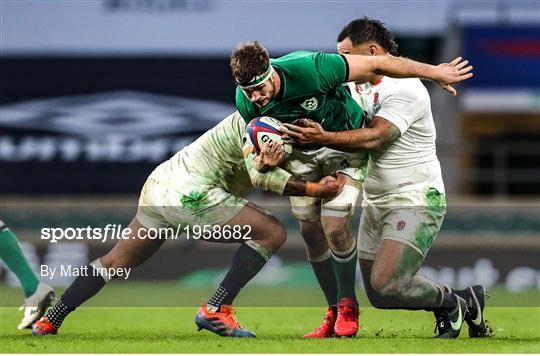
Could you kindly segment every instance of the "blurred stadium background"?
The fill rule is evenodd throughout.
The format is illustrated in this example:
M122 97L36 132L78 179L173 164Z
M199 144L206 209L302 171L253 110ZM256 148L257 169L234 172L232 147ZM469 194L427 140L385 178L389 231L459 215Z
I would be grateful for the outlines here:
M249 2L186 0L1 1L0 190L0 216L21 239L33 265L85 264L111 248L111 243L74 241L51 244L39 238L42 227L102 227L108 224L128 224L135 211L139 190L152 169L234 110L234 86L228 70L228 56L238 41L259 39L275 57L297 49L335 51L335 40L340 29L351 20L365 15L383 21L395 34L403 56L436 64L463 54L475 67L475 77L458 88L459 96L455 99L428 82L438 133L438 148L450 206L443 228L422 272L437 280L457 287L477 282L515 292L540 291L540 3L536 1L429 1L401 2L333 1ZM146 264L134 271L131 280L142 288L164 283L173 289L206 288L216 283L232 257L232 247L192 241L170 241ZM249 197L276 214L288 226L289 240L255 281L254 286L313 289L316 283L311 274L297 226L288 209L288 200L256 191ZM0 286L18 286L15 278L1 265ZM69 285L70 278L55 278L52 283L60 287ZM322 293L312 299L323 303ZM272 298L268 303L289 303ZM511 298L500 303L521 303ZM183 302L173 297L170 305Z

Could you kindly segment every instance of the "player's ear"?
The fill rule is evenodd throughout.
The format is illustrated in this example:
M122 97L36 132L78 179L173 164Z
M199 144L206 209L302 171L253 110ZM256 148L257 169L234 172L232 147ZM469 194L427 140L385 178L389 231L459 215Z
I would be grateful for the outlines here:
M377 45L373 43L369 45L369 52L371 56L373 56L377 55L378 49L377 50Z

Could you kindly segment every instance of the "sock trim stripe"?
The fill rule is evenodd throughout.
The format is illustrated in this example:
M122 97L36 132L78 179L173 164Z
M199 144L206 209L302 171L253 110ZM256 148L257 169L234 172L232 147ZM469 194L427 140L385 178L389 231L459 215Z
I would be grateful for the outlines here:
M345 251L339 251L331 250L332 254L339 257L344 258L348 257L351 253L356 253L357 245L357 244L356 240L353 240L353 244L350 247L350 248Z
M307 257L308 261L314 263L322 262L328 259L332 256L330 249L327 249L322 255L314 257Z
M333 259L340 263L346 263L350 261L355 258L356 258L356 253L353 253L349 256L344 258L340 256L340 257L337 256L332 253Z
M337 261L341 263L345 263L350 261L357 256L357 252L356 248L357 248L356 240L353 245L347 251L343 252L331 251L333 258Z
M97 259L90 263L90 267L91 265L104 280L106 284L107 283L112 280L108 273L106 267L105 269L98 257L98 259Z
M261 257L267 261L269 261L272 256L272 254L266 250L266 249L256 242L252 240L250 240L245 243L245 244L257 252Z

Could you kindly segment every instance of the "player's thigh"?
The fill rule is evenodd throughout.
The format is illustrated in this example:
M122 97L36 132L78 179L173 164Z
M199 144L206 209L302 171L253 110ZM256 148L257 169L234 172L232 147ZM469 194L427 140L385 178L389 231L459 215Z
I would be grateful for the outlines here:
M158 230L162 228L169 227L169 223L164 215L165 206L169 205L174 198L173 196L178 197L178 193L174 192L160 179L163 171L163 165L157 167L146 181L141 190L139 198L136 219L141 225L147 229L153 229Z
M441 209L432 209L426 206L400 206L394 207L384 208L385 212L382 219L382 240L392 240L406 245L415 250L424 258L435 241L441 228L445 213L445 208Z
M368 155L367 151L345 152L335 150L328 148L326 148L318 152L318 161L323 163L321 165L322 175L332 175L336 173L342 173L348 176L355 181L364 181L368 159Z
M306 181L317 182L323 177L322 170L320 164L317 160L317 154L322 149L312 150L307 150L295 149L287 158L281 167L295 176ZM299 221L314 222L320 220L320 198L295 196L290 197L292 215Z
M302 196L290 196L291 209L291 213L297 220L307 222L315 222L320 221L321 211L321 198Z
M413 193L400 194L396 201L410 203L399 206L388 206L380 209L381 225L381 242L376 254L371 276L372 286L377 287L382 287L392 281L405 280L418 272L428 251L436 237L440 228L442 220L437 214L433 214L424 206L414 206Z
M207 227L211 230L216 226L223 226L241 211L247 203L246 200L231 193L220 187L210 184L204 184L192 184L191 187L182 191L172 190L167 205L163 207L163 215L169 224L173 226L188 226L192 228L195 226L202 228Z
M322 173L321 166L317 158L320 151L325 148L314 149L307 149L303 150L299 148L294 148L292 153L288 155L286 160L282 163L281 167L288 172L307 181L317 181L322 178Z
M165 238L147 238L148 234L148 228L144 227L135 217L128 227L130 232L127 239L122 239L118 241L111 251L99 259L101 263L105 268L135 267L146 261L149 258L160 248L165 241Z
M379 209L375 206L364 204L361 215L357 239L358 245L358 259L369 260L373 261L379 248L381 240L382 229L379 218Z
M155 199L148 199L154 206L153 211L158 219L163 218L166 225L176 227L180 231L188 230L193 237L205 242L226 243L239 243L251 240L257 241L259 245L272 252L282 245L286 237L285 229L278 220L265 210L253 204L249 204L246 200L227 191L202 177L187 175L182 178L182 187L170 186L166 183L158 182L151 189L147 189L147 195L153 196ZM159 225L161 220L153 219L152 226ZM147 212L145 221L149 221Z
M398 293L407 282L417 273L423 262L424 257L409 245L393 240L383 239L376 256L371 270L370 279L371 287L380 293L390 292L391 294Z

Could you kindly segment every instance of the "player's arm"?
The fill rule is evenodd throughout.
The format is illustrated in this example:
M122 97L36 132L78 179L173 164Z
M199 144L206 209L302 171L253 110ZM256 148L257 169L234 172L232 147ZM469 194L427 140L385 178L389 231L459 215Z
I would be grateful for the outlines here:
M397 139L408 130L411 125L429 109L429 95L423 86L419 83L405 86L401 85L392 87L392 92L381 101L381 106L366 128L362 128L338 132L327 132L319 124L307 119L298 120L299 126L285 124L279 129L287 135L283 137L286 141L292 139L301 144L316 144L330 147L337 150L348 151L384 149L389 144Z
M253 185L262 189L282 195L293 196L306 196L326 198L332 197L340 193L343 187L344 181L343 177L325 177L318 182L307 182L299 178L293 176L284 170L276 166L266 173L259 172L255 167L255 156L251 146L247 145L244 148L244 157L247 170Z
M457 94L456 90L450 84L461 82L473 76L471 70L474 68L468 64L468 60L462 60L461 56L448 63L443 63L436 66L416 61L403 57L397 57L389 55L379 56L344 55L348 63L349 69L348 81L360 81L364 82L369 81L376 75L384 75L397 78L405 78L416 77L428 79L435 81L445 90L449 91L453 95Z
M301 144L316 144L342 151L372 150L379 149L399 138L401 133L397 126L380 116L375 116L368 127L364 128L345 131L331 132L324 130L321 125L311 120L305 119L299 120L299 124L305 127L301 127L284 123L283 131L288 137Z
M332 198L341 192L345 181L343 175L338 174L334 177L330 176L323 177L319 182L307 182L294 176L290 177L284 190L282 195L291 196L305 196L323 198Z

